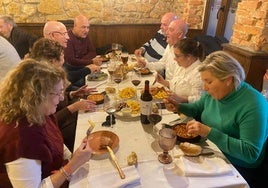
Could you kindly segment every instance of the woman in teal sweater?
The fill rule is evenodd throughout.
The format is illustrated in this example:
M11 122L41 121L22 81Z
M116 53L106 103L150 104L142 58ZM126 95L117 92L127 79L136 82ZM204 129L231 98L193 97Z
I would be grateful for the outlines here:
M258 187L258 184L265 178L264 171L268 169L260 169L264 162L265 153L268 131L268 107L266 99L256 90L248 84L244 82L245 74L243 69L239 63L234 58L222 51L218 51L211 54L206 58L199 68L203 84L203 88L205 92L200 99L194 103L180 103L176 102L176 96L171 94L165 102L168 110L179 111L186 115L196 119L187 123L187 129L189 134L195 133L207 138L217 145L218 147L248 182L251 187ZM256 179L262 175L263 179Z

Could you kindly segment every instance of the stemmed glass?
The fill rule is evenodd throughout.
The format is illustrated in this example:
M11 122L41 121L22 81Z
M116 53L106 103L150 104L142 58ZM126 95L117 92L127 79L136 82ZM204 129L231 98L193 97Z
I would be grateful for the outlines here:
M114 51L116 55L117 59L118 61L122 52L122 45L116 43L112 43L112 51Z
M115 105L113 104L111 100L107 99L109 98L107 97L104 102L103 108L105 112L109 115L110 119L110 127L113 128L113 116L116 111Z
M117 90L119 93L119 85L123 79L124 75L123 76L123 72L121 68L122 67L116 67L118 68L114 71L113 76L114 82L117 83Z
M111 62L107 65L107 69L110 76L110 81L112 84L113 79L113 75L116 68L115 63Z
M131 81L134 86L135 86L136 92L136 100L137 98L137 87L141 82L141 75L139 71L135 72L136 71L133 71L131 77Z
M153 125L152 133L153 137L156 137L158 134L158 130L156 126L156 124L160 122L162 119L162 113L161 104L156 102L153 102L152 105L151 109L149 113L148 118L149 122Z
M173 149L175 145L176 141L176 134L174 130L169 128L162 128L159 132L158 143L161 148L162 150L163 148L163 153L162 153L158 155L158 159L161 163L166 164L168 164L172 162L173 161L171 155L170 157L169 151Z

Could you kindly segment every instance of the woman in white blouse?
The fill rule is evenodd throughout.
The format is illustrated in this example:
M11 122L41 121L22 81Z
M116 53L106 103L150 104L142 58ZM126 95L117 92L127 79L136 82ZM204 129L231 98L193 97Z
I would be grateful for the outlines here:
M173 78L169 81L164 79L160 74L157 74L156 81L165 86L169 88L175 94L177 99L180 103L184 103L193 102L200 98L201 93L202 89L202 84L199 72L198 71L198 67L200 63L204 58L204 49L202 45L198 42L194 40L189 38L185 38L177 42L174 46L174 50L175 60L179 67L173 67L176 71Z

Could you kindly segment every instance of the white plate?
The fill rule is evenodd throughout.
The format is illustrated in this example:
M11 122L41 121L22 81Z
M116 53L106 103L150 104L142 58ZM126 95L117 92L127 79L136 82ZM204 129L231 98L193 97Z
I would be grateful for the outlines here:
M122 115L124 114L120 111L116 112L115 115L116 117L121 119L124 120L134 120L135 118L135 120L140 118L140 114L132 114L129 116Z

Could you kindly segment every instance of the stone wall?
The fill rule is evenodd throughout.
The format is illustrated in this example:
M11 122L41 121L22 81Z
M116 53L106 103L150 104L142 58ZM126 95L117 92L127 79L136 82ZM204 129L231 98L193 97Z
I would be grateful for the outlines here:
M233 34L231 38L230 43L246 49L252 51L261 51L268 52L268 0L242 0L238 5L236 14L235 23L233 26Z
M190 27L196 29L202 29L203 24L202 20L204 12L204 8L206 0L0 0L1 7L0 10L0 14L13 16L15 21L18 23L43 23L49 20L72 20L76 15L81 14L85 15L90 19L90 23L103 24L112 24L116 23L122 24L126 23L130 24L141 23L159 23L161 17L165 12L174 11L179 17L183 18L188 22Z

